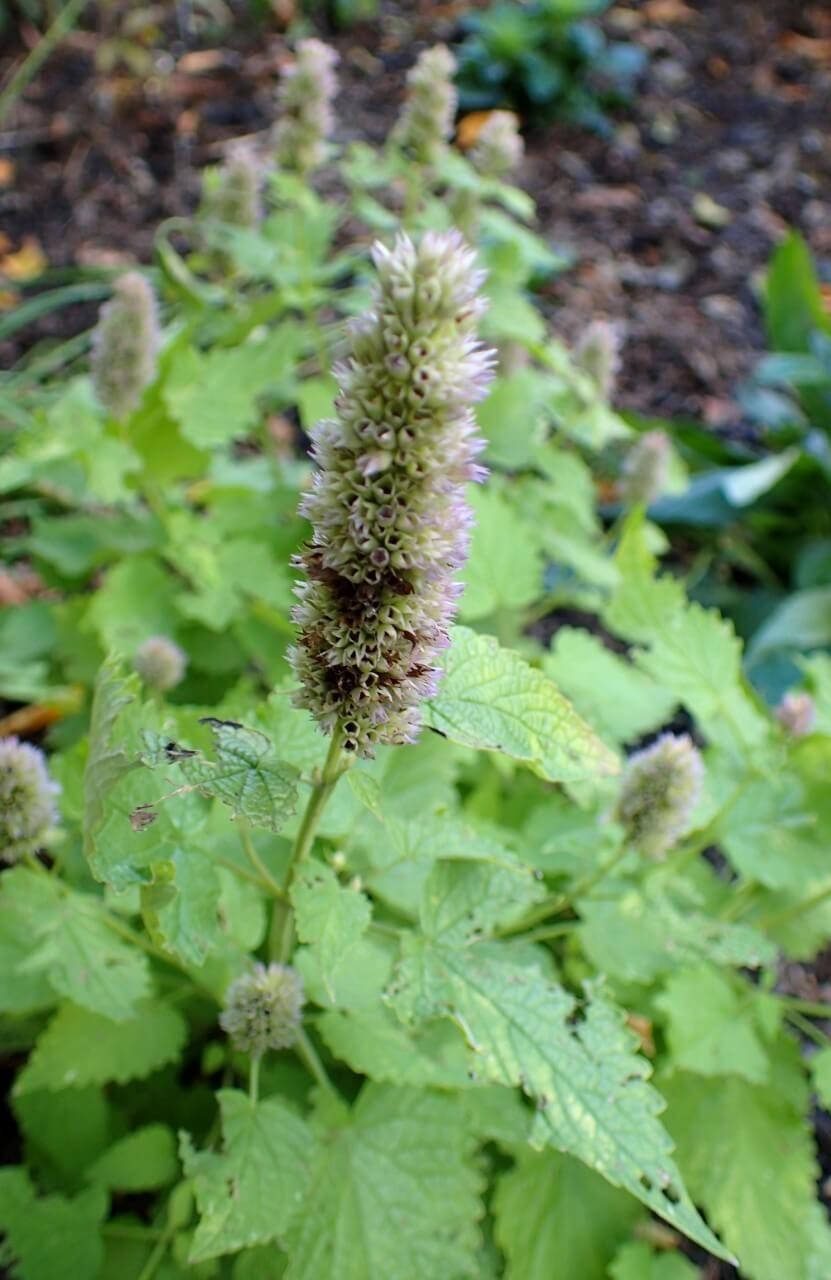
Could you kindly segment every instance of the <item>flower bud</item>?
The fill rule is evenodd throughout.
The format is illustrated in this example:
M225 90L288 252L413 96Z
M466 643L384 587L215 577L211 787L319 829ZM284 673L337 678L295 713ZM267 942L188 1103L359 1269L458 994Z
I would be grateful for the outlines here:
M274 134L279 163L304 175L323 163L327 154L327 142L333 127L332 102L337 91L337 81L334 70L339 58L335 50L314 37L299 42L293 64L284 70L278 93L278 101L282 114Z
M797 691L788 691L775 710L775 716L788 735L794 738L805 737L813 731L816 719L816 706L809 693Z
M522 159L524 151L523 139L519 131L517 117L509 111L497 110L490 113L481 128L470 154L470 159L478 171L486 178L500 179L518 167Z
M211 175L213 179L212 189L206 191L203 207L205 213L230 226L253 229L259 225L262 217L262 209L260 196L261 174L257 158L249 146L237 145L229 153L221 167Z
M574 350L574 357L577 363L592 379L601 398L605 401L610 401L614 393L616 380L621 366L621 343L619 331L607 321L598 319L592 322L583 332Z
M621 498L625 506L641 504L648 506L662 496L667 487L671 445L667 434L659 429L642 434L631 447L624 461L620 487Z
M437 654L449 643L448 628L460 589L452 575L466 560L471 513L465 499L465 484L484 475L474 461L482 446L470 406L486 396L494 356L477 341L476 326L485 305L479 291L484 278L458 232L426 234L418 247L402 235L391 251L377 243L373 251L378 277L373 310L356 322L350 333L351 355L335 371L341 392L336 400L337 420L319 422L313 433L313 451L319 470L300 508L313 525L313 536L295 563L306 572L293 617L301 629L291 659L301 685L297 698L329 733L340 724L347 749L369 757L378 743L396 744L414 740L420 725L420 703L434 694L438 683Z
M421 54L407 75L407 95L401 115L392 133L393 141L407 149L420 164L435 164L452 133L457 104L457 95L453 79L457 65L452 54L445 45L437 45Z
M159 329L156 301L152 288L145 278L137 272L130 272L115 281L113 296L101 309L92 342L91 369L94 388L99 401L115 419L123 419L138 407L145 389L154 380L159 342Z
M687 829L691 815L699 799L703 780L703 763L699 753L688 735L663 734L649 747L632 755L626 764L615 818L625 827L628 842L639 852L648 857L660 859L674 846Z
M187 665L187 656L182 649L165 636L152 636L143 642L135 654L133 659L134 667L144 683L159 691L167 691L178 685L184 677Z
M259 1058L267 1049L277 1050L290 1047L296 1042L300 1028L305 997L303 983L298 973L291 967L274 963L267 966L257 963L253 972L242 976L232 983L226 994L223 1010L219 1019L220 1026L228 1034L237 1050Z
M44 755L38 748L21 742L16 737L0 738L0 861L12 863L37 851L49 830L58 821L54 798L61 788L49 777Z

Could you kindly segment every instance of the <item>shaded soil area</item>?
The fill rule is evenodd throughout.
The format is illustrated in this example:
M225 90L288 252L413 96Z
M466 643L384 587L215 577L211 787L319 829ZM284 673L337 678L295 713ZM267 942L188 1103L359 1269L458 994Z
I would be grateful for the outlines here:
M757 295L770 250L789 224L801 228L820 258L831 253L831 151L826 130L831 97L831 9L794 0L646 0L614 7L605 21L611 33L633 39L648 49L650 61L637 102L619 116L611 140L559 125L529 131L527 156L519 180L538 200L541 229L554 244L574 252L575 267L550 285L544 302L553 327L569 339L592 317L602 313L617 322L626 337L620 403L645 414L698 416L716 428L740 425L733 393L763 346ZM0 136L0 263L28 242L42 248L51 269L148 259L155 228L166 216L190 212L198 196L198 169L217 158L228 139L266 130L275 115L274 87L289 51L276 21L254 27L245 5L232 32L214 32L194 11L149 36L141 28L131 37L142 64L139 73L124 63L110 19L92 17L91 27L71 34L25 92ZM400 103L404 73L420 46L458 35L459 4L421 2L385 5L383 21L328 35L341 51L340 137L382 141ZM87 304L42 319L23 334L24 346L47 336L68 336L91 321L95 306ZM23 23L19 43L0 58L0 75L7 75L33 34ZM14 360L22 345L8 342L0 348L4 365Z

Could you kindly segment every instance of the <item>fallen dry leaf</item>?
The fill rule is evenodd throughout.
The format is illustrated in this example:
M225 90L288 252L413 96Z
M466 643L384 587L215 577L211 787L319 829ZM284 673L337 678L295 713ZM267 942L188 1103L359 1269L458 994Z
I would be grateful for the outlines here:
M656 1052L653 1034L652 1021L647 1017L629 1012L625 1022L638 1038L642 1052L648 1057L654 1057Z
M0 156L0 188L10 187L14 181L16 173L14 161L8 157Z
M13 281L26 281L34 279L42 273L47 264L47 260L38 240L32 235L25 237L21 246L18 250L7 253L0 259L0 274Z
M697 15L683 0L647 0L643 7L643 14L647 22L659 24L671 24L688 23L694 20Z
M461 149L466 150L472 147L476 142L483 127L493 113L489 111L478 111L467 114L461 119L457 128L456 139L457 143ZM514 116L518 123L519 118Z

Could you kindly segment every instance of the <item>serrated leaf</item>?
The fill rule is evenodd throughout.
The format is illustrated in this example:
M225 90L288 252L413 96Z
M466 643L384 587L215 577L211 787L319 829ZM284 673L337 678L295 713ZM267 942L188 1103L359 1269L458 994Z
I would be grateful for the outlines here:
M104 647L125 656L131 656L143 641L153 635L174 635L179 619L175 605L176 585L173 579L155 559L149 556L131 555L111 568L93 596L86 613L85 624L93 629Z
M142 917L154 940L189 964L199 966L222 939L218 913L220 882L216 867L194 847L187 851L175 847L164 864L165 876L159 881L141 888Z
M592 732L548 678L510 650L501 649L495 640L459 626L453 630L453 643L444 660L445 673L439 691L426 708L425 722L452 741L476 748L501 752L526 764L548 781L564 781L617 772L617 758Z
M173 1182L177 1177L179 1168L173 1131L164 1124L149 1124L129 1134L100 1155L88 1168L86 1176L89 1181L115 1191L132 1192L156 1190Z
M115 732L121 714L136 698L139 686L138 677L134 675L125 678L116 659L108 658L101 667L96 681L91 713L88 753L84 776L85 807L83 823L84 851L96 875L96 837L105 820L107 799L118 782L137 765L137 761L128 754Z
M811 1055L809 1063L811 1073L818 1100L823 1109L831 1112L831 1046L820 1049Z
M312 1140L307 1124L274 1097L254 1103L247 1095L235 1090L222 1090L217 1094L222 1120L223 1146L222 1152L195 1152L188 1134L181 1134L181 1156L187 1176L193 1179L200 1219L188 1259L192 1265L230 1252L275 1240L284 1234L301 1203L309 1175L308 1169Z
M775 1084L760 1087L735 1077L723 1079L715 1089L711 1081L680 1072L661 1086L668 1103L667 1124L678 1145L678 1158L693 1191L730 1248L740 1256L742 1275L751 1280L813 1280L811 1268L817 1241L811 1239L817 1169L811 1133L804 1118L805 1092L801 1081L794 1093Z
M423 1280L427 1277L474 1277L478 1241L479 1177L471 1162L472 1144L460 1107L454 1099L426 1091L370 1085L364 1087L351 1113L340 1116L314 1159L310 1186L302 1211L288 1232L288 1280Z
M41 1089L58 1090L114 1081L120 1083L145 1077L162 1066L177 1059L186 1040L187 1026L179 1011L158 1001L148 1000L138 1006L135 1017L128 1021L116 1022L69 1003L61 1006L37 1041L26 1066L17 1078L15 1093L22 1094Z
M21 975L43 975L55 992L94 1012L116 1020L132 1017L138 1002L150 992L150 978L147 958L137 948L126 943L108 926L99 901L88 896L70 891L58 880L18 867L4 875L0 887L0 913L9 913L24 925L29 937L28 954L17 963Z
M0 1262L8 1263L16 1280L54 1280L60 1276L71 1276L73 1280L97 1280L103 1260L103 1248L100 1229L107 1212L107 1195L101 1188L92 1188L69 1200L59 1195L37 1196L24 1169L4 1166L0 1171L0 1230L6 1237L0 1249Z
M469 499L475 519L469 558L462 574L464 592L459 605L459 616L468 622L485 618L504 610L520 610L534 601L542 592L542 560L538 546L524 525L518 521L512 507L500 493L491 489L481 490L471 488Z
M494 1204L495 1236L508 1261L507 1277L513 1280L599 1280L606 1280L608 1265L620 1243L627 1238L640 1211L637 1202L574 1159L553 1151L536 1152L520 1151L515 1167L498 1179Z
M230 808L234 818L243 818L254 826L277 832L294 811L296 803L298 771L275 757L271 743L265 735L236 722L207 717L200 722L209 725L214 741L215 759L211 759L199 752L181 748L158 735L145 734L146 751L145 760L150 766L164 764L184 778L186 786L206 797L215 797Z
M691 969L684 969L672 975L655 1002L667 1019L667 1033L673 1066L705 1076L737 1075L753 1083L761 1084L767 1081L769 1068L768 1059L754 1014L754 993L748 986L743 994L720 972L707 964Z
M546 979L539 969L518 965L505 948L492 946L457 948L414 936L403 943L403 960L387 996L395 1010L408 1023L449 1016L462 1030L472 1050L474 1067L481 1080L521 1087L538 1105L532 1141L574 1155L615 1185L625 1188L673 1225L720 1256L728 1256L696 1212L670 1156L672 1144L657 1118L664 1103L646 1081L650 1066L632 1052L633 1038L624 1028L622 1015L604 1000L592 997L582 1007L562 988Z
M508 868L474 862L447 860L435 863L424 885L420 911L421 924L427 934L449 946L464 946L474 939L493 933L497 926L512 923L543 895L544 889L530 870L520 865Z
M332 995L330 983L335 971L355 944L362 938L370 923L371 907L368 898L358 890L341 885L332 869L321 862L310 860L300 866L293 880L290 894L295 913L297 933L301 942L312 945L317 952L323 978Z
M719 823L719 843L732 863L743 876L775 890L804 894L819 880L828 875L828 846L825 821L821 818L794 770L780 771L763 778L746 781L724 812Z
M471 1085L468 1056L463 1041L455 1028L440 1024L418 1030L406 1027L381 1005L357 1010L334 1009L325 1011L318 1019L317 1028L331 1051L354 1071L378 1082L421 1087L464 1088Z
M565 627L557 631L552 651L544 660L543 669L571 701L578 712L604 738L618 744L630 742L666 723L677 703L675 693L662 686L632 664L611 651L596 637L587 632Z

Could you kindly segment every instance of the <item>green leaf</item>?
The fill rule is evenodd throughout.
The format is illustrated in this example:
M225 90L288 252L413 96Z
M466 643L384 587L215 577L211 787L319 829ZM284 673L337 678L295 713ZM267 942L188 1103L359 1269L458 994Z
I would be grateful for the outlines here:
M294 908L297 933L301 942L312 945L315 949L323 979L334 999L331 983L332 976L349 952L363 936L369 926L371 915L370 903L366 896L358 890L341 885L332 869L320 862L310 860L300 866L292 882L291 899Z
M0 886L0 912L14 915L27 932L29 939L28 955L16 966L23 975L41 974L58 995L67 997L87 1009L112 1019L127 1019L133 1015L138 1001L149 993L150 981L147 958L136 948L121 940L108 925L102 902L96 899L70 891L58 880L19 867L5 873Z
M778 351L808 353L811 349L811 336L815 330L831 333L831 327L809 249L804 239L796 232L791 232L778 247L773 257L767 278L764 298L766 325L771 347Z
M185 779L185 789L192 788L207 797L215 797L230 808L234 818L243 818L254 826L278 832L296 807L298 770L274 757L272 744L265 735L236 722L207 717L199 722L209 726L214 740L215 759L210 759L200 752L180 747L159 735L145 734L145 761L150 765L166 764Z
M486 457L489 461L511 469L517 469L530 465L533 460L537 441L541 433L541 414L548 387L548 379L536 369L524 369L496 380L487 398L478 408L477 420L487 443Z
M522 610L541 595L543 566L538 546L524 524L518 521L512 508L502 495L493 489L480 490L470 487L469 498L475 518L469 559L461 576L465 587L459 608L460 617L469 622L509 610Z
M500 752L525 763L548 781L564 781L618 772L617 758L592 732L550 680L512 651L501 649L493 638L480 635L461 626L453 630L453 643L444 660L445 673L437 695L427 706L425 722L449 739L470 747Z
M752 665L777 652L790 650L803 651L828 646L831 642L831 588L798 591L786 598L770 615L754 635L748 649L748 664Z
M678 1144L678 1159L694 1193L729 1246L740 1256L742 1273L750 1280L813 1280L810 1268L815 1245L809 1227L815 1204L816 1164L811 1133L803 1116L806 1100L804 1084L757 1086L736 1077L725 1078L715 1089L711 1081L679 1072L662 1085L668 1103L667 1124Z
M645 1242L632 1242L624 1246L617 1255L608 1272L609 1280L698 1280L700 1273L696 1266L678 1253L655 1253Z
M247 343L234 349L218 348L206 355L191 349L182 352L172 367L164 388L164 398L185 439L197 447L208 449L228 444L249 432L257 421L256 400L266 389L284 386L291 375L301 346L296 326L286 324L270 333L263 341Z
M719 822L719 842L731 862L746 879L755 880L769 888L794 892L807 892L818 879L828 874L827 841L824 822L795 771L780 771L775 774L746 782L724 812ZM831 758L831 752L825 751L823 766L826 772Z
M86 623L98 636L103 646L129 658L144 640L154 635L174 636L179 619L175 604L176 585L172 578L155 559L140 555L128 557L109 570L92 599L87 612Z
M106 806L111 793L120 780L137 766L137 761L127 753L115 730L122 713L136 698L139 685L138 677L134 675L125 679L116 660L109 657L102 666L96 680L92 706L87 759L84 775L85 806L83 820L84 851L93 874L99 879L104 879L100 862L97 837L107 817Z
M62 1184L80 1186L84 1172L112 1142L113 1119L112 1110L101 1089L88 1087L61 1091L44 1090L13 1097L14 1114L25 1137L27 1161L33 1169L59 1175Z
M155 942L180 957L185 963L199 966L222 939L217 910L221 884L216 869L209 857L203 856L198 848L184 849L175 848L168 859L153 866L159 880L141 887L141 903L143 920Z
M300 1206L309 1176L308 1166L312 1141L307 1125L274 1097L256 1103L239 1091L224 1089L217 1094L222 1120L223 1146L221 1153L195 1151L187 1134L181 1134L181 1156L187 1176L193 1179L200 1219L188 1259L191 1265L250 1246L267 1243L283 1236Z
M591 726L606 739L619 744L633 741L667 722L677 702L676 695L606 647L599 639L588 632L566 627L557 631L552 652L544 659L543 668Z
M539 882L527 867L501 867L476 862L458 861L447 859L434 865L423 887L420 915L422 927L428 936L441 939L445 945L463 946L475 938L491 934L498 926L513 923L543 894Z
M583 1005L533 967L516 964L507 948L494 946L457 948L439 939L405 938L402 962L388 992L391 1005L406 1023L447 1016L457 1023L472 1049L472 1066L480 1080L520 1087L538 1106L531 1141L540 1146L548 1144L583 1161L613 1184L629 1191L675 1227L721 1256L728 1256L697 1214L670 1156L671 1142L656 1117L663 1107L661 1097L647 1084L648 1064L632 1052L633 1038L623 1025L623 1016L603 999L591 998Z
M186 1040L187 1028L182 1015L174 1008L149 999L139 1006L136 1016L129 1021L116 1022L68 1003L60 1008L39 1038L26 1066L17 1078L15 1094L23 1094L42 1089L58 1090L114 1081L120 1083L145 1077L162 1066L177 1059Z
M602 1280L606 1280L607 1267L620 1243L628 1238L632 1225L640 1212L637 1202L576 1160L553 1151L538 1152L520 1151L514 1168L498 1179L494 1207L496 1238L507 1259L509 1280Z
M177 1178L179 1170L174 1132L164 1124L150 1124L136 1130L116 1143L100 1156L87 1170L87 1180L115 1191L132 1192L156 1190L170 1184Z
M827 1046L812 1054L809 1060L809 1064L817 1097L824 1110L831 1111L831 1046Z
M755 1015L754 992L747 985L741 994L729 979L708 964L696 968L680 970L668 979L663 994L657 997L655 1002L668 1020L667 1034L673 1066L705 1076L739 1076L757 1085L767 1081L769 1070L768 1057L761 1039Z
M422 1029L405 1028L384 1006L355 1010L330 1009L318 1018L318 1030L331 1051L354 1071L378 1082L412 1086L446 1088L465 1088L471 1085L468 1057L463 1041L456 1029L446 1024L438 1024Z
M103 1260L103 1249L100 1229L107 1212L107 1197L102 1188L91 1188L71 1200L59 1195L37 1196L24 1169L9 1166L0 1169L0 1231L7 1237L0 1249L0 1264L7 1263L15 1280L55 1280L60 1276L71 1276L73 1280L98 1280Z
M475 1256L480 1236L476 1224L482 1212L478 1197L480 1178L471 1161L472 1145L464 1117L455 1099L432 1092L367 1084L351 1112L339 1115L313 1161L311 1184L302 1210L288 1232L287 1245L290 1261L286 1280L423 1280L427 1277L475 1277Z

